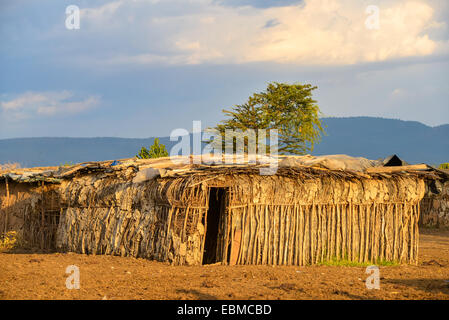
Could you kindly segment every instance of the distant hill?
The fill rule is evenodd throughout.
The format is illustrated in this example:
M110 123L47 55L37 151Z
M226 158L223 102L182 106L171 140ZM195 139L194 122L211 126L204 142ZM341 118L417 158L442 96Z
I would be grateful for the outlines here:
M438 164L449 161L449 124L434 127L430 127L419 122L367 117L351 117L349 118L329 118L323 119L327 126L326 130L327 136L323 138L322 142L317 145L313 153L317 155L342 153L354 156L360 156L373 159L383 158L392 154L396 154L409 163L419 163Z
M350 117L348 118L323 118L327 134L313 152L314 155L333 154L345 154L373 159L383 158L391 154L396 154L410 163L419 163L438 164L444 162L449 162L449 124L436 127L430 127L418 122L368 117ZM96 161L126 158L135 156L142 146L150 146L155 138L140 139L114 138L103 137L105 138L32 138L0 139L0 163L18 162L25 167L58 165L71 162L75 163L89 161ZM169 137L162 137L160 142L166 145L168 150L177 142L170 142Z

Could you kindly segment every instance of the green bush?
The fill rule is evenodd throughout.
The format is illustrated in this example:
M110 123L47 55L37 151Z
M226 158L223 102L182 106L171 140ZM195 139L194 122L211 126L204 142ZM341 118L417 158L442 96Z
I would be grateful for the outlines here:
M157 138L156 137L152 146L151 145L149 150L143 146L140 151L136 157L140 159L149 159L154 158L167 157L168 155L165 145L159 143L159 139Z
M63 163L62 163L58 166L63 167L70 167L76 165L71 161Z
M448 169L449 171L449 163L443 163L439 165L439 168L442 169Z

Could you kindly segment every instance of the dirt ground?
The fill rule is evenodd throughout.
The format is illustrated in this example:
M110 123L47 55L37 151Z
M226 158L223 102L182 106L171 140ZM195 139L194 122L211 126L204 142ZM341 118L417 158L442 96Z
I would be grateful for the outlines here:
M0 253L0 299L177 299L362 299L442 299L449 300L449 231L422 230L420 240L420 262L418 266L402 266L380 267L380 289L366 289L365 281L369 275L365 273L365 267L332 266L284 267L262 266L171 266L167 264L148 260L124 257L53 253L49 254L31 253ZM69 275L65 273L68 265L77 265L80 271L80 289L66 289L66 280Z

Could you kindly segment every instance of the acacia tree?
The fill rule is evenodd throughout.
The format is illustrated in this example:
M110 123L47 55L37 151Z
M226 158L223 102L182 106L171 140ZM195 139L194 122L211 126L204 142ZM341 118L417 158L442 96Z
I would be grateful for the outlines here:
M159 139L157 138L156 137L152 146L151 145L149 151L146 147L142 147L139 153L136 157L140 159L147 159L154 158L167 157L168 155L165 145L159 143Z
M256 93L249 97L248 101L241 105L236 105L230 110L223 110L223 113L229 118L224 120L214 128L224 135L225 129L239 129L243 131L247 129L264 129L269 130L274 129L278 129L278 151L282 154L305 154L313 150L315 144L319 142L324 131L319 117L321 113L316 101L312 97L312 91L318 88L309 84L289 84L274 82L268 84L267 89L261 93Z

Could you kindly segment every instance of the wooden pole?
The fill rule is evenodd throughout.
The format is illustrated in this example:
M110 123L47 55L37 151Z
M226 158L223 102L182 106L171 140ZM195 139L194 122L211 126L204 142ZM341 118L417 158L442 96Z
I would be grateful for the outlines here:
M415 222L416 223L415 230L415 242L416 240L415 247L415 264L418 265L418 261L419 245L419 227L420 209L420 202L418 202L416 206L417 206L417 216Z
M341 243L342 239L341 232L341 223L342 225L341 218L341 213L340 206L338 203L336 206L336 253L335 255L338 260L342 259L341 258Z
M264 234L263 249L262 264L267 264L269 260L268 259L268 249L269 245L268 240L269 239L268 234L269 229L268 228L269 223L268 206L265 206L264 211L263 209L264 227L263 232Z
M5 218L4 233L6 234L8 230L9 211L9 204L10 196L8 179L6 176L5 180L6 188L6 201L5 214Z
M44 221L44 211L45 213L44 204L44 181L42 181L41 184L41 249L44 249Z

